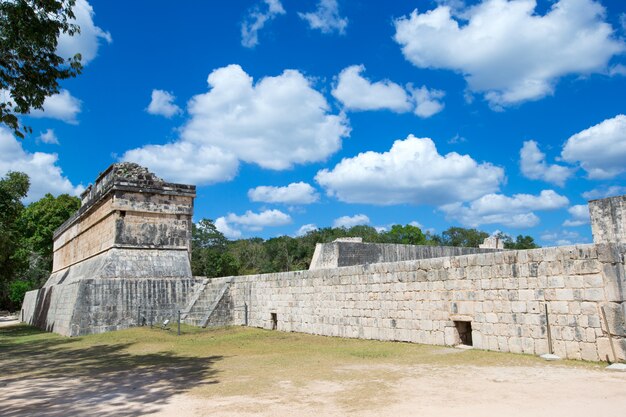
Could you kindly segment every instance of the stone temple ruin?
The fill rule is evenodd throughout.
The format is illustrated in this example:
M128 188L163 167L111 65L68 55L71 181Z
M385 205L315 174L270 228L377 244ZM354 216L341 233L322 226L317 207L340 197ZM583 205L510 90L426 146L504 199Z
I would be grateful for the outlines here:
M135 164L122 163L110 166L82 196L82 208L54 233L54 264L52 274L43 288L27 293L22 309L22 321L68 336L98 333L142 324L148 307L158 320L178 308L187 323L206 326L241 325L323 335L444 345L465 344L488 350L534 354L554 353L566 359L626 360L626 195L589 202L594 244L521 250L370 244L349 240L317 245L310 270L212 279L191 276L189 256L195 186L167 183Z

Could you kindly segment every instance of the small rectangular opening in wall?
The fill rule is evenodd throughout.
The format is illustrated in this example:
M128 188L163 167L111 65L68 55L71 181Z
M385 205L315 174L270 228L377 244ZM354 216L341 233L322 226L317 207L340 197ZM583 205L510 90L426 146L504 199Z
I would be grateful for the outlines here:
M455 327L458 333L461 344L468 346L473 346L472 339L472 330L470 321L454 321Z
M125 217L126 213L126 211L122 210L119 213L120 217L123 218Z
M277 328L277 322L278 324L277 317L277 313L271 313L271 318L272 330L276 330Z

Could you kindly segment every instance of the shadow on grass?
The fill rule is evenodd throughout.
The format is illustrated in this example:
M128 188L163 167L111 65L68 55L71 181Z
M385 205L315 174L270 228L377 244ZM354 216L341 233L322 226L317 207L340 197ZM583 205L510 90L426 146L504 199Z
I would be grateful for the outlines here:
M16 326L0 329L0 415L5 416L35 415L40 416L137 416L156 412L174 395L200 385L218 383L214 364L223 357L215 356L200 358L179 356L169 352L130 354L125 351L133 343L105 344L87 347L76 346L77 339L40 335L43 331L27 326Z

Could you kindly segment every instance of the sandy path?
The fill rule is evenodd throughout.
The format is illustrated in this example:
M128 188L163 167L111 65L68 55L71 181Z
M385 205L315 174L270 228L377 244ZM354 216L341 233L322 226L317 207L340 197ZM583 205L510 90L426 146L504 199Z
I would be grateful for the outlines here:
M403 416L479 416L483 417L550 416L584 417L593 416L623 414L626 409L626 374L557 367L496 367L464 368L458 367L434 368L417 366L406 369L397 368L384 370L399 373L403 376L393 384L383 380L376 382L344 383L316 381L299 388L291 387L285 381L275 394L258 397L243 396L202 399L185 394L174 396L155 416L172 416L176 415L195 416L213 415L218 416L340 416L345 415L398 417ZM380 391L363 390L364 396L359 398L360 385L379 384Z
M626 409L626 374L558 366L516 367L463 367L419 365L407 367L378 365L374 366L344 367L336 370L338 376L353 375L369 375L368 379L313 380L302 386L296 386L290 381L277 381L265 394L202 397L193 391L160 397L158 392L167 388L161 384L149 385L149 394L144 389L139 396L126 387L134 385L126 379L123 389L116 389L115 383L104 390L89 390L90 378L60 378L3 379L0 388L0 416L38 415L45 416L83 415L88 416L135 416L140 415L169 416L341 416L345 415L364 416L500 416L565 416L570 417L585 416L622 415ZM139 376L128 375L130 379L137 378L137 384L143 384Z

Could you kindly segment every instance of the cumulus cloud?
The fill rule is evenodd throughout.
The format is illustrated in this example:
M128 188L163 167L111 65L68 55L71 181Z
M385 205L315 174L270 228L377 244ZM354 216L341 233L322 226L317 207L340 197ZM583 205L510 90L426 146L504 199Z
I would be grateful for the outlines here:
M445 4L424 13L415 10L407 17L401 17L395 21L395 40L401 47L405 58L418 67L448 69L463 74L472 92L483 93L490 104L496 108L530 100L536 100L553 93L555 85L560 77L570 74L606 73L609 59L625 50L625 42L616 38L612 26L604 21L605 10L601 4L593 0L561 0L555 3L545 15L535 14L536 0L509 1L505 0L485 0L476 5L456 12Z
M342 70L338 77L337 83L335 87L332 91L332 95L340 101L346 109L353 110L375 110L386 109L398 112L408 112L413 107L409 96L402 86L387 80L371 82L360 74L365 71L364 65L353 65Z
M319 195L315 189L309 184L302 182L292 183L285 187L261 186L248 190L248 196L250 200L256 202L275 203L292 204L296 205L301 204L309 204L318 201Z
M511 197L500 194L487 194L468 204L454 203L442 206L442 210L449 219L454 219L467 226L476 227L485 224L498 224L515 228L526 228L535 226L541 221L534 211L556 210L565 207L570 203L567 198L558 194L552 190L543 190L539 195L521 194L516 194Z
M540 236L541 240L557 246L566 246L584 243L586 243L586 239L580 236L580 234L576 232L568 230L561 230L554 232L545 232Z
M354 226L361 225L366 225L370 223L369 217L364 214L357 214L353 216L343 216L335 219L333 223L333 227L337 228L339 227L350 228Z
M126 152L121 159L144 164L162 176L184 182L193 182L197 184L208 184L232 179L236 174L239 161L252 163L266 169L283 170L298 164L322 161L341 148L341 139L349 134L350 129L345 115L330 115L330 107L324 96L313 88L308 80L299 71L287 70L275 77L266 77L254 84L252 78L236 64L214 70L208 77L209 92L195 96L189 101L187 111L191 118L180 130L180 139L172 144L146 146ZM178 165L171 162L172 154L184 164Z
M265 11L261 11L261 6L259 5L252 9L242 23L241 28L242 45L245 47L251 48L259 44L258 33L265 25L269 21L280 15L286 14L280 0L265 0L261 3L268 7Z
M181 108L175 104L174 105L175 96L169 92L163 90L153 89L151 96L151 101L146 109L147 112L154 115L160 115L165 117L170 118L175 115L181 113Z
M38 200L47 193L55 195L66 193L73 195L79 195L84 189L83 185L74 186L68 178L64 176L61 169L58 165L58 154L38 152L31 153L23 149L22 143L15 138L8 129L0 126L0 176L4 176L8 171L17 171L26 173L30 178L31 186L25 202L29 203Z
M99 47L102 41L112 43L112 38L109 32L106 32L94 24L93 18L95 14L92 6L85 0L77 0L73 9L75 15L75 19L72 23L77 24L80 28L80 33L73 36L65 34L60 34L56 52L61 56L67 58L73 57L77 53L81 54L81 62L85 65L91 62L97 55Z
M626 115L620 114L613 118L604 121L570 137L564 145L561 155L562 159L571 163L578 163L587 173L589 179L605 179L612 178L626 171L626 127Z
M310 232L318 229L318 227L314 224L305 224L301 226L296 233L296 236L303 236Z
M43 109L33 109L29 115L36 118L48 118L60 120L70 124L78 124L77 115L80 113L82 104L80 100L72 96L68 90L61 90L59 93L48 97L44 100Z
M222 233L226 238L231 239L240 239L243 233L239 230L230 226L224 217L218 217L215 222L216 229Z
M377 110L389 110L400 113L412 111L420 117L427 118L441 111L444 106L439 100L445 95L443 91L430 89L425 86L418 88L409 85L405 88L389 80L372 82L362 75L365 70L364 65L354 65L343 69L337 78L337 82L332 91L332 95L341 102L346 110L358 111Z
M47 129L46 131L41 133L38 138L38 140L46 144L54 144L58 145L59 141L53 129Z
M463 155L453 152L443 155L439 154L433 141L429 138L418 138L410 134L405 140L396 140L388 152L381 153L370 151L361 153L354 157L344 159L331 170L325 169L318 172L315 178L330 196L334 196L343 202L382 205L405 204L433 204L437 205L474 199L491 192L497 191L504 180L504 170L489 163L478 163L468 155Z
M523 175L529 179L542 180L562 187L567 179L573 174L573 170L564 166L554 164L550 165L545 160L546 155L539 149L537 142L533 140L529 140L524 142L523 146L520 151L520 167Z
M425 86L422 86L418 88L410 87L411 95L415 104L414 113L418 116L424 118L430 117L444 109L444 105L440 100L446 95L442 90L429 89Z
M590 200L598 199L626 194L626 186L604 186L606 187L601 187L582 193L583 198Z
M302 19L307 21L311 29L318 29L323 33L328 34L334 32L344 34L348 23L348 19L340 16L338 4L337 0L319 0L317 8L314 12L304 13L297 13Z
M571 215L571 219L566 220L563 222L563 226L570 227L574 227L584 225L590 223L590 215L587 203L580 205L575 205L569 208L568 211Z
M217 229L227 237L232 239L242 237L242 232L239 228L249 231L253 231L257 232L266 227L275 227L289 224L293 221L289 215L278 210L267 210L257 213L248 210L242 215L238 215L231 213L217 219L215 223Z
M121 160L134 162L149 168L163 178L169 181L200 185L233 180L238 171L239 161L235 155L218 147L208 144L200 144L181 141L160 145L148 145L128 151L122 156Z

